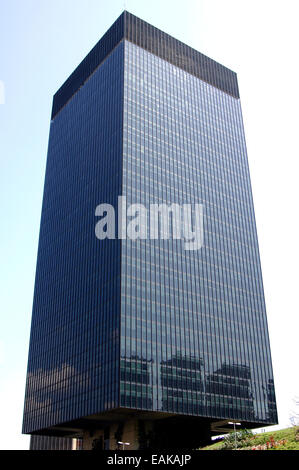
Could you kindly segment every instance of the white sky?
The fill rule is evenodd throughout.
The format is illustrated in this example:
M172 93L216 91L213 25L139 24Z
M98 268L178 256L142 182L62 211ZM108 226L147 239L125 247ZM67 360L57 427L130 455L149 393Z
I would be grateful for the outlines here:
M298 25L299 1L295 0L180 0L126 0L128 10L238 73L248 150L264 281L280 426L288 426L293 397L299 394L298 365L298 266L299 262L298 249L299 232L298 215L298 123L299 96L298 89ZM0 7L0 73L1 95L5 90L5 103L0 105L0 209L1 213L0 248L1 269L0 274L1 321L0 326L0 413L1 427L0 446L4 449L28 449L28 436L21 436L21 426L38 235L52 95L123 10L123 0L11 0Z

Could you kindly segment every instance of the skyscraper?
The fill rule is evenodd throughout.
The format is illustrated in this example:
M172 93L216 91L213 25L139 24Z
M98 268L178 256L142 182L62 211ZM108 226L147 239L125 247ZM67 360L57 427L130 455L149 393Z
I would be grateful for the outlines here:
M235 73L125 11L54 95L50 132L37 263L24 412L23 433L83 438L83 448L116 448L119 441L127 440L130 449L177 446L194 447L207 440L213 431L229 429L228 421L237 420L248 428L277 423L273 376L257 236L237 79ZM174 237L175 208L184 209L200 205L202 234L198 245L190 249L186 223L188 219L195 235L196 218L193 211L183 213L184 239L181 230ZM157 225L153 228L144 215L153 206L158 212ZM115 214L114 221L109 220L112 207Z

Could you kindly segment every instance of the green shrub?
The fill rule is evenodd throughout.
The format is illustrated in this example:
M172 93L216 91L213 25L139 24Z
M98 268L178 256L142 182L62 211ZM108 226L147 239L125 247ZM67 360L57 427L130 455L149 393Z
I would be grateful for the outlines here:
M251 430L243 429L243 430L236 432L232 432L224 438L221 448L221 450L230 450L236 448L241 448L249 446L253 437L253 434Z

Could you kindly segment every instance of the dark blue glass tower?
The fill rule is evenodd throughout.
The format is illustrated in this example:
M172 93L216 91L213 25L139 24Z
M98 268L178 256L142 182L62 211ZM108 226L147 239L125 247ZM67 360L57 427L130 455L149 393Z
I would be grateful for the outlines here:
M275 424L277 420L273 377L257 235L237 80L235 73L125 11L54 96L45 182L35 286L25 401L23 433L82 437L85 448L95 445L114 449L118 440L128 439L132 448L175 445L194 446L208 438L211 432L225 429L228 420L238 420L246 427ZM203 204L204 243L200 250L186 251L180 239L98 240L95 235L95 210L99 203L107 203L116 208L119 195L126 196L127 204Z

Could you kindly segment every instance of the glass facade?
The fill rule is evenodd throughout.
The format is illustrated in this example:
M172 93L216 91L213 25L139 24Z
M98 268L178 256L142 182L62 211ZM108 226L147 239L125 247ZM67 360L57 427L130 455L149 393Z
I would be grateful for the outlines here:
M268 385L273 379L260 263L252 197L241 111L239 100L134 44L125 41L125 58L123 178L123 192L129 204L140 203L147 207L151 204L202 203L204 210L204 246L198 251L185 251L181 240L127 240L122 242L121 378L120 389L122 406L195 415L261 422L274 421L273 403L267 394Z
M35 285L24 413L23 432L66 436L69 428L81 430L85 418L121 409L149 411L216 419L235 419L248 423L275 423L277 419L273 377L257 237L238 87L234 73L126 12L117 21L54 96L45 181ZM95 235L95 208L102 203L110 204L116 209L119 195L127 196L127 204L203 204L203 248L188 252L180 239L98 240Z
M66 422L117 406L119 393L119 370L120 240L106 240L102 246L95 236L95 207L102 201L115 205L121 190L123 63L123 44L121 42L84 85L64 107L51 123L38 252L28 366L23 428L25 432L48 428L58 423Z

